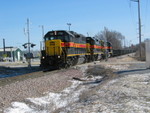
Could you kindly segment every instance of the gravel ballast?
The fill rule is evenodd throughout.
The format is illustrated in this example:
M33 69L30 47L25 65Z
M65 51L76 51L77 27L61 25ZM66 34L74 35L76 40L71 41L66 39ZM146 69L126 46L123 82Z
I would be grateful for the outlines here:
M46 91L54 92L58 92L64 89L65 88L70 86L71 84L68 80L72 79L72 77L78 77L82 76L82 72L78 70L74 69L70 69L68 70L62 70L58 72L52 73L51 72L43 73L43 76L37 78L27 79L23 81L18 81L14 83L13 83L0 87L0 109L3 109L9 106L10 106L11 102L18 101L20 101L24 99L24 98L33 97L37 97L43 95L43 93L48 92Z

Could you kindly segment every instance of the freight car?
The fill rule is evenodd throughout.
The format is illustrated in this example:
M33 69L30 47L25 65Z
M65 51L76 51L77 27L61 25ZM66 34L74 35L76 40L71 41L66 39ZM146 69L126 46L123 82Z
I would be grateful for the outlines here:
M94 61L99 60L104 57L106 52L104 51L110 51L106 53L111 53L111 50L110 43L109 47L103 45L106 45L103 43L103 41L96 39L92 37L85 37L84 35L76 33L77 32L71 31L60 30L56 31L49 31L44 37L45 49L41 51L41 66L51 66L61 68L59 67L64 67L64 68L78 64Z
M113 57L118 56L119 56L131 53L135 52L135 50L131 49L116 49L118 50L113 50Z

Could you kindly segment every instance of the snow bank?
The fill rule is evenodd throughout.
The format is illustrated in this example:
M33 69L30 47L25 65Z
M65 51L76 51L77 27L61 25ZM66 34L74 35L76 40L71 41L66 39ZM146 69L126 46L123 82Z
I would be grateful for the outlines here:
M28 113L26 112L32 113L33 111L33 109L32 109L27 105L25 103L17 102L13 102L12 105L12 107L5 110L4 113Z

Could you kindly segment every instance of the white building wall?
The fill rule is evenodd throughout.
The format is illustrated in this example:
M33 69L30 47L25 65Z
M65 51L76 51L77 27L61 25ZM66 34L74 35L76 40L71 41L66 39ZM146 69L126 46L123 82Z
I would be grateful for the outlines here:
M147 68L150 68L150 41L147 41L145 45L146 45L146 64Z

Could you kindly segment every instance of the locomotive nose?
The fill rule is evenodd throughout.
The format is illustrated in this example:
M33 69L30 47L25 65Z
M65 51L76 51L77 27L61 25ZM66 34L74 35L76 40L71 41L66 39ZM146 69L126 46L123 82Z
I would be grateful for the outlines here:
M62 54L61 41L62 40L49 40L46 42L46 46L47 50L46 48L47 52L46 50L47 55L52 56L58 56Z

